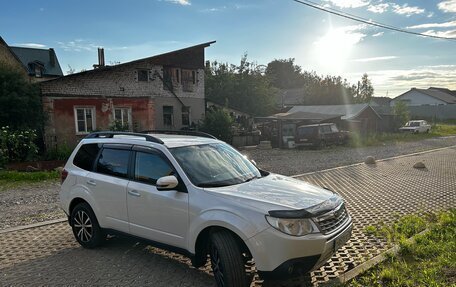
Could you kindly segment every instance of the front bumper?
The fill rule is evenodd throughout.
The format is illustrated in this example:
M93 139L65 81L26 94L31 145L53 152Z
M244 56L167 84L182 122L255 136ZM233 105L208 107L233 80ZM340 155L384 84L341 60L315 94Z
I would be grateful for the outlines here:
M295 237L287 235L271 227L267 229L246 241L254 257L257 270L262 278L273 279L292 278L292 277L304 275L310 271L319 268L351 237L352 227L351 217L347 222L333 233L328 235L318 234L311 234L301 237Z

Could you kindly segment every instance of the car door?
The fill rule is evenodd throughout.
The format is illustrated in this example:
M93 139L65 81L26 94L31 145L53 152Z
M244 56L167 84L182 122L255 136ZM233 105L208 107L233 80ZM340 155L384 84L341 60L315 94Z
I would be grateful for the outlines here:
M128 223L128 217L126 199L126 190L128 183L128 166L131 154L131 145L113 144L104 144L95 162L94 171L89 173L86 177L87 181L87 186L91 187L93 197L98 207L98 216L101 217L99 221L103 228L109 228L124 232L128 232L129 228Z
M188 231L188 194L181 181L179 185L175 190L158 191L155 184L158 178L169 175L174 175L178 177L174 168L170 162L162 152L150 148L134 147L132 163L133 168L130 181L127 188L127 202L130 232L131 234L155 241L182 248L186 248L186 235Z

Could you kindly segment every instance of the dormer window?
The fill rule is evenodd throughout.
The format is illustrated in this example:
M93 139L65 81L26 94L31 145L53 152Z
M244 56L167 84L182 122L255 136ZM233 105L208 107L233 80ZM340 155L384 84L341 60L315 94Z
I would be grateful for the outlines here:
M37 78L41 78L42 76L42 68L37 65L35 65L35 75Z

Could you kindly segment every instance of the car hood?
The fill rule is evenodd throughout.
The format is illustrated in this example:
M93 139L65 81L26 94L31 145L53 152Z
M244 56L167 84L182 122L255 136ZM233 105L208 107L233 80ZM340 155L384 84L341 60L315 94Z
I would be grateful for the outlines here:
M306 209L320 205L324 202L332 199L334 202L334 197L339 197L331 191L315 186L303 181L288 177L274 174L270 174L267 176L252 180L252 181L236 185L223 187L205 188L205 190L216 195L227 197L237 200L243 204L249 205L259 209L263 208L267 211L273 209Z

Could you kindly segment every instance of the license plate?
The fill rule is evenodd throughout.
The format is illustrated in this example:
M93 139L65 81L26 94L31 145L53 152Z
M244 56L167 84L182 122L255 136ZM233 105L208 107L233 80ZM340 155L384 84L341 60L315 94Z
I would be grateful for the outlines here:
M352 227L351 227L345 231L334 240L334 252L335 252L339 249L350 239L352 231Z

